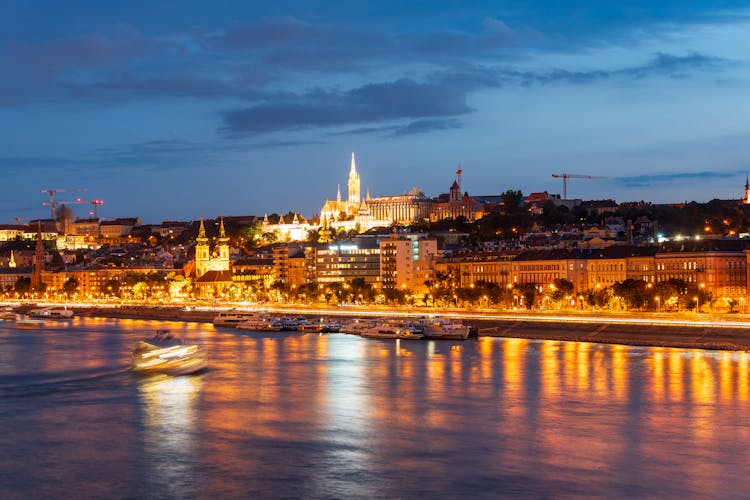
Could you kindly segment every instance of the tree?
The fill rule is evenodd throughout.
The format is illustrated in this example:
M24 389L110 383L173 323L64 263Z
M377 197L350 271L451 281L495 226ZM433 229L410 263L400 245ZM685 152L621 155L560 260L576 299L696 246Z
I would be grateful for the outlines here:
M524 300L524 304L527 309L531 309L533 306L536 298L537 292L536 283L524 283L516 286L521 293Z
M573 293L574 287L572 282L564 278L559 278L554 280L552 284L553 288L551 295L552 299L559 302L565 298Z
M501 196L505 210L505 212L509 214L514 213L521 211L521 204L523 197L523 193L519 190L514 190L510 189L502 193Z
M30 291L31 285L31 278L20 276L16 281L14 287L14 291L18 293L26 293Z
M67 279L63 285L62 289L68 296L78 291L79 283L75 277L71 276L71 277Z

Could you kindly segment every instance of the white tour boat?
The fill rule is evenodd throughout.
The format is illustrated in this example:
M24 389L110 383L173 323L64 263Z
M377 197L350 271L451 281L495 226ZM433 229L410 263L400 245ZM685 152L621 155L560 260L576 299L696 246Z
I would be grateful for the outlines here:
M170 375L185 375L195 373L206 369L208 365L208 357L205 349L196 344L186 344L173 337L169 331L161 330L152 338L140 341L132 352L131 363L132 369L135 373L144 374L154 374L158 373Z

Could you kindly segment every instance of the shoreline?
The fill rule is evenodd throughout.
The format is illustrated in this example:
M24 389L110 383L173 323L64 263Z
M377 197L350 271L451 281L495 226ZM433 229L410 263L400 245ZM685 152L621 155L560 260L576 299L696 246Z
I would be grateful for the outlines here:
M672 317L664 315L606 314L565 312L558 314L522 311L506 312L483 311L473 312L454 310L407 310L391 309L377 310L354 307L325 308L255 307L270 313L305 316L327 317L341 319L357 317L410 316L415 317L435 315L448 316L461 320L476 327L480 336L542 340L584 342L637 346L740 351L750 351L750 321L745 317L739 317L729 320L724 317ZM218 311L230 308L187 308L174 306L146 306L84 307L67 305L80 316L105 317L109 318L210 323ZM13 308L22 313L40 305L23 305Z

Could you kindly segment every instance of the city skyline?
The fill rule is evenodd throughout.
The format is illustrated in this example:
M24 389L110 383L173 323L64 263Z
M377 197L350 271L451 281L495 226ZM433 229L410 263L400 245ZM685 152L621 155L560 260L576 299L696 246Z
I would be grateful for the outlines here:
M202 2L137 2L119 6L79 1L60 7L51 2L8 2L0 26L0 65L6 76L0 91L0 114L4 122L1 161L6 177L1 219L47 217L40 188L87 188L86 198L105 199L101 217L140 216L145 222L219 215L296 211L310 216L345 182L351 150L356 153L363 191L392 196L419 186L429 196L447 192L459 163L464 171L463 189L474 195L498 194L507 189L562 193L562 183L550 174L563 172L608 177L602 180L573 180L568 187L569 197L664 202L740 198L749 166L743 147L747 140L745 84L748 78L746 47L750 17L746 2L630 2L610 6L580 1L560 7L551 2L474 2L467 6L452 1L404 6L397 2L333 4L315 12L305 2L277 2L270 6L225 1L218 8Z

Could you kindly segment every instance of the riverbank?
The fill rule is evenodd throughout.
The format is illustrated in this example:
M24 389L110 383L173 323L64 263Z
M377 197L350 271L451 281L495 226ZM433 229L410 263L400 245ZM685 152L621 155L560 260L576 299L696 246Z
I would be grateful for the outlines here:
M446 310L437 313L459 319L476 327L480 336L586 342L631 345L724 350L750 350L750 319L746 316L717 316L697 314L678 315L625 313L613 314L569 312L559 313L530 313L526 311L507 312ZM218 310L227 308L203 308L130 306L100 307L75 307L76 315L114 318L211 323ZM401 310L384 309L375 311L371 308L345 307L320 309L305 307L269 307L264 309L272 313L335 318L340 319L355 317L402 316L418 317L435 314L435 310L421 310L417 309ZM22 313L35 306L20 306L15 309Z

